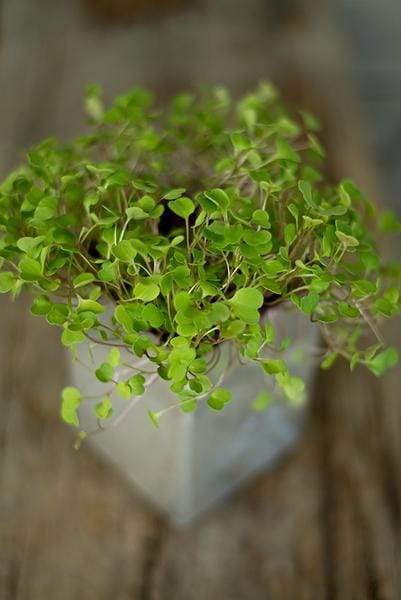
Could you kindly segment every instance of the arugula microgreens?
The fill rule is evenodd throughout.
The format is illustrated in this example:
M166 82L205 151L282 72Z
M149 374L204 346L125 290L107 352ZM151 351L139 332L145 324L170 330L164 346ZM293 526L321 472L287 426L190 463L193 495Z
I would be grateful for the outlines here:
M35 293L31 310L62 330L62 343L72 350L84 341L111 346L108 361L94 367L97 379L108 387L95 409L99 421L110 418L114 391L127 401L143 393L150 382L140 367L142 358L154 363L159 376L168 381L183 411L195 410L200 399L206 398L210 409L221 411L230 399L230 392L207 376L218 358L220 344L229 340L235 356L256 362L292 400L301 386L298 379L290 376L284 358L266 358L263 348L277 351L271 323L263 324L260 314L279 302L287 302L319 324L327 347L322 357L322 368L327 368L341 355L354 366L361 362L378 376L397 362L397 351L385 346L377 323L400 312L400 265L383 263L375 248L375 234L401 230L401 224L391 212L380 214L350 179L330 186L319 170L325 153L316 135L318 126L311 114L288 115L272 85L265 84L234 103L222 87L198 94L180 93L164 111L153 104L152 94L137 87L105 109L99 87L89 87L85 102L92 126L91 132L64 146L52 138L31 148L23 165L7 177L0 187L0 291L17 296L24 287ZM68 387L62 393L63 420L78 426L77 409L84 398L78 388ZM131 372L122 381L115 375L121 363L120 347L133 358L123 367ZM105 320L105 310L110 301L114 307L113 317ZM258 410L267 403L263 392L254 404ZM156 425L162 413L149 415ZM363 332L372 331L374 342Z

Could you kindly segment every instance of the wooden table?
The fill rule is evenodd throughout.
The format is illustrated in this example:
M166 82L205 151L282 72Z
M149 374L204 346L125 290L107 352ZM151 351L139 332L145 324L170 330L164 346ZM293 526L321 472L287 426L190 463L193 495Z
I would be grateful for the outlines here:
M185 530L174 530L137 495L135 490L86 446L79 453L72 450L73 434L58 421L59 391L67 380L66 361L56 330L28 315L26 297L12 303L2 297L0 312L0 600L157 600L333 600L401 599L400 561L401 503L401 427L400 368L379 381L361 369L350 375L343 363L318 377L305 434L298 447L271 472L258 478L228 503ZM61 132L78 127L74 109L79 76L74 77L75 44L89 51L95 74L100 44L96 31L83 30L72 2L57 0L34 0L6 1L4 43L0 53L0 79L3 83L0 104L3 166L14 161L18 146L59 128ZM293 75L285 84L291 97L302 88L324 117L332 159L332 172L351 171L371 189L370 173L355 124L349 129L350 95L335 74L335 100L329 101L323 92L329 80L333 86L333 71L313 67L308 48L311 33L324 36L316 17L309 31L309 21L303 17L299 21L282 24L280 43L273 45L281 65L287 65ZM399 344L399 322L386 333L388 340ZM111 32L105 36L115 36L115 43L126 49L127 39ZM35 74L21 70L25 62L36 69ZM332 49L334 36L329 43L335 65L338 56ZM74 49L67 43L74 33ZM43 18L45 5L50 12Z

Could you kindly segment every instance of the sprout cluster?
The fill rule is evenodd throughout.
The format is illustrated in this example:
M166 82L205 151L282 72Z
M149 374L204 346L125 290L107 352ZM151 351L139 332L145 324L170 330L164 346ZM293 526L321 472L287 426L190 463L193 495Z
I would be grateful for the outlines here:
M193 411L204 397L212 409L221 410L230 399L229 390L213 384L208 374L218 358L220 344L229 340L241 360L256 361L292 401L302 386L289 372L267 313L272 305L286 301L320 325L326 346L321 355L322 366L327 369L339 355L346 358L353 367L361 362L378 376L397 361L396 349L385 347L379 328L379 321L400 312L400 264L384 264L376 249L376 235L401 229L397 218L387 211L381 215L350 179L331 186L320 170L325 153L317 138L318 122L305 111L290 117L272 85L262 84L255 92L233 102L224 88L177 95L167 107L156 106L150 92L137 88L117 98L111 108L105 108L98 87L89 88L85 105L91 121L91 132L65 145L51 138L29 150L25 162L0 185L0 291L17 295L26 287L35 294L31 310L62 330L62 343L72 350L84 341L111 346L108 361L94 367L97 378L128 401L146 390L146 378L136 367L138 357L146 357L156 366L159 376L168 381L183 411ZM78 426L77 408L83 399L80 391L70 386L63 391L62 414L65 420ZM132 374L121 382L114 377L121 361L120 346L132 357ZM109 418L112 410L111 391L95 407L99 421ZM105 319L105 307L113 303L113 317ZM277 358L266 358L266 348L278 354ZM160 415L151 413L156 425Z

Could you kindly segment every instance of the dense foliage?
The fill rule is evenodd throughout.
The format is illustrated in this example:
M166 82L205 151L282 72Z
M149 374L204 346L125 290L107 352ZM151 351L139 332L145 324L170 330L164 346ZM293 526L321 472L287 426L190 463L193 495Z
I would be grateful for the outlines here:
M137 88L116 100L109 110L104 108L98 87L89 88L85 104L92 124L91 133L64 145L51 138L36 146L27 154L26 163L11 174L0 187L0 291L17 295L24 286L35 293L31 313L45 316L49 324L62 327L62 343L72 349L87 339L112 346L108 361L96 367L96 377L128 400L144 391L147 379L136 367L136 357L146 356L157 365L159 376L169 381L184 411L195 410L199 398L207 398L210 407L219 411L231 397L226 389L214 386L207 374L218 356L220 343L230 340L241 359L256 361L293 400L302 386L289 372L277 346L271 322L261 323L261 313L277 302L289 302L320 325L327 348L322 354L322 367L329 367L338 355L348 359L352 367L361 362L379 375L397 361L396 349L385 347L379 329L379 319L399 313L400 265L382 263L375 247L376 232L398 231L400 224L391 212L379 215L372 204L349 179L330 186L318 169L325 153L316 136L318 125L312 116L304 112L294 118L288 115L272 86L264 84L255 92L233 103L224 89L177 96L166 109L156 107L149 92ZM63 391L62 413L65 420L78 425L76 410L82 400L80 391L71 387ZM119 346L132 354L132 375L120 382L113 376L121 360ZM110 416L112 403L108 395L96 407L99 420ZM108 299L114 303L114 318L101 320ZM265 358L263 351L267 347L277 351L277 358ZM367 329L374 333L374 342L363 332ZM160 415L150 414L156 425Z

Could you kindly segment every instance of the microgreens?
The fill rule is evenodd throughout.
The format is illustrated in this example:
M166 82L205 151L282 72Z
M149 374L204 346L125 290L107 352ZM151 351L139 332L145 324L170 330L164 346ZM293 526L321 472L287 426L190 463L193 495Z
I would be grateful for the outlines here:
M305 112L290 117L272 86L264 83L254 92L232 103L226 90L219 88L197 94L181 93L164 109L154 105L151 93L138 88L118 98L110 108L104 108L100 91L95 85L87 91L86 106L92 126L90 133L64 145L51 138L29 150L25 163L7 177L0 187L0 291L17 296L24 287L35 293L31 311L62 329L62 343L74 352L77 345L87 341L111 347L107 361L93 367L97 378L106 388L95 409L99 421L110 418L113 392L127 400L144 393L152 378L141 367L141 356L149 361L177 395L177 403L185 413L194 410L203 398L212 410L222 410L230 400L230 392L209 377L223 341L232 344L234 355L259 364L268 377L273 377L291 402L302 392L302 381L290 374L268 317L270 307L284 301L319 324L327 347L322 353L322 368L328 368L339 355L349 360L352 368L361 362L378 376L398 361L396 349L385 346L379 327L380 320L400 313L400 264L385 264L376 251L375 235L401 230L401 224L392 212L379 213L350 179L331 186L320 170L325 152L317 138L317 121ZM69 386L62 393L62 418L79 427L77 410L84 397L78 389ZM123 367L130 372L123 380L115 375L122 363L120 349L132 358ZM261 391L254 403L256 411L269 405L270 394ZM266 358L265 348L278 352L277 358ZM162 413L149 413L156 426ZM107 318L110 303L114 314Z

